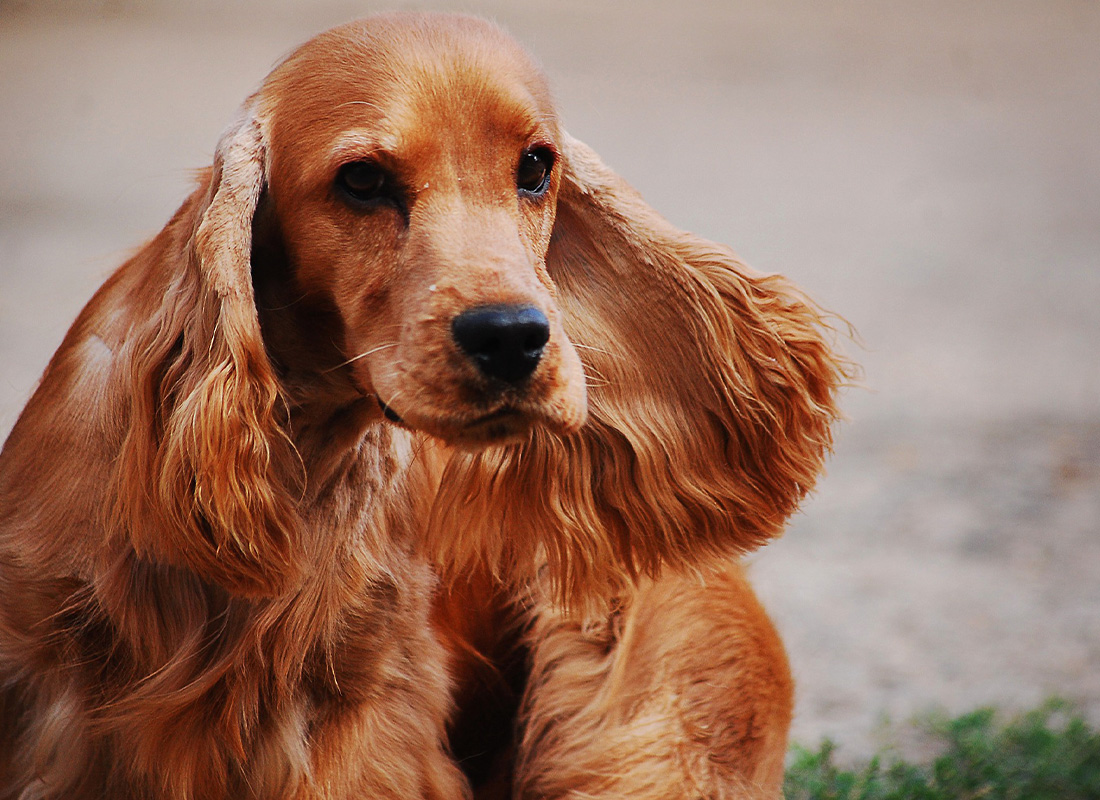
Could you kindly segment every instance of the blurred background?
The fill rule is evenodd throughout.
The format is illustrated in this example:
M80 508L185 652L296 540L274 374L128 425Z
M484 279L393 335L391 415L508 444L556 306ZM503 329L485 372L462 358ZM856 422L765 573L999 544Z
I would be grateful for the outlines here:
M799 689L794 739L810 746L828 735L854 756L882 744L885 720L902 721L933 707L957 712L988 703L1019 710L1055 693L1080 703L1095 723L1100 717L1100 37L1100 5L1094 0L717 0L671 4L654 0L430 3L260 0L0 0L0 437L6 435L74 315L114 267L165 223L189 189L193 170L208 164L221 128L280 56L315 32L372 11L402 8L469 11L498 21L532 51L551 78L566 124L677 225L731 245L759 270L784 272L857 329L862 343L846 347L865 368L864 386L845 396L847 415L828 474L784 537L753 558L753 579L786 639Z

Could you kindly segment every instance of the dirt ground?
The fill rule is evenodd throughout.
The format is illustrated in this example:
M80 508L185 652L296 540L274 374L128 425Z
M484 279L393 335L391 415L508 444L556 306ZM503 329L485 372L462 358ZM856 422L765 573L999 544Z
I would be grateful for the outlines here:
M1092 0L937 0L698 2L471 2L460 7L497 19L536 54L552 78L571 133L587 141L675 223L733 246L758 269L785 272L859 329L863 344L848 349L866 367L865 386L846 396L848 414L830 471L785 537L753 558L753 577L788 644L799 687L794 739L810 745L827 734L854 756L883 741L882 720L902 721L933 707L957 711L988 703L1022 709L1053 693L1078 701L1100 722L1100 120L1100 6ZM381 7L365 1L0 1L0 437L6 433L75 312L125 253L163 225L187 190L191 170L207 164L222 126L280 55L313 32ZM460 8L441 3L390 3L389 7Z

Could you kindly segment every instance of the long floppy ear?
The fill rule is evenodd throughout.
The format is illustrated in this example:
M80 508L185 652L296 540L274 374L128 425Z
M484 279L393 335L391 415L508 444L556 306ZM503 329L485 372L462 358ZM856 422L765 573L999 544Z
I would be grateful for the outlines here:
M579 433L563 438L540 430L522 445L451 457L431 526L441 560L477 551L503 572L527 573L545 563L563 601L578 603L613 592L624 582L663 566L694 567L713 557L746 552L776 535L814 483L831 446L831 428L838 415L834 394L851 367L830 348L832 332L820 312L782 277L758 275L741 264L728 249L673 228L582 143L566 138L556 221L547 260L569 336L581 353L589 383L589 419Z
M262 121L246 107L243 117L220 140L213 169L169 225L137 258L146 260L151 283L164 288L164 297L129 339L127 361L133 393L128 432L120 454L116 482L116 522L140 554L164 562L185 565L234 592L251 595L273 594L295 577L296 516L290 491L295 454L280 419L285 407L262 340L251 277L252 219L266 182L265 149Z

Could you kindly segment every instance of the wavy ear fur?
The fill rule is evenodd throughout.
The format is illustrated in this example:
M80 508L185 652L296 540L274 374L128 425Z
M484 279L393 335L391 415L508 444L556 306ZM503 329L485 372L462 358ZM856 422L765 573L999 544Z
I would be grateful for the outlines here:
M589 383L589 420L578 434L562 438L539 429L525 444L473 454L455 453L447 467L431 527L445 562L480 556L504 571L526 574L548 561L550 577L567 603L608 596L625 582L662 566L691 567L715 556L748 551L775 536L815 482L831 444L831 428L838 415L834 396L850 366L829 347L830 329L820 312L782 277L752 273L725 248L673 228L583 144L567 138L564 149L565 166L547 267L557 286L567 332L580 351Z
M117 521L139 554L171 563L182 563L233 592L250 595L274 593L294 577L297 519L288 486L290 465L297 463L279 415L284 411L275 374L263 345L251 278L252 219L265 184L265 147L261 121L249 111L222 139L206 183L193 194L167 228L136 258L165 285L163 301L131 335L126 359L133 387L132 409L116 480Z

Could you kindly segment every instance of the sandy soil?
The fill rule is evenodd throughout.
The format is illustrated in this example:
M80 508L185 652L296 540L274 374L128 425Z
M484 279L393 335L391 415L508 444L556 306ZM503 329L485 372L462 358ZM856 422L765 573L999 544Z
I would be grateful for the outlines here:
M828 476L784 538L753 558L754 577L788 644L800 688L794 738L809 744L828 734L853 755L876 745L882 719L903 720L932 706L958 710L989 702L1020 709L1054 692L1078 701L1100 721L1100 85L1100 6L1090 0L940 0L701 2L676 10L661 2L471 2L462 7L496 18L536 52L552 78L568 123L677 224L734 246L757 268L786 272L857 327L865 345L850 352L866 366L865 386L845 399L850 414ZM72 317L126 251L159 228L185 194L192 169L206 164L223 123L281 54L314 31L377 8L369 2L213 1L0 2L0 435L5 434ZM443 1L405 7L457 8Z

